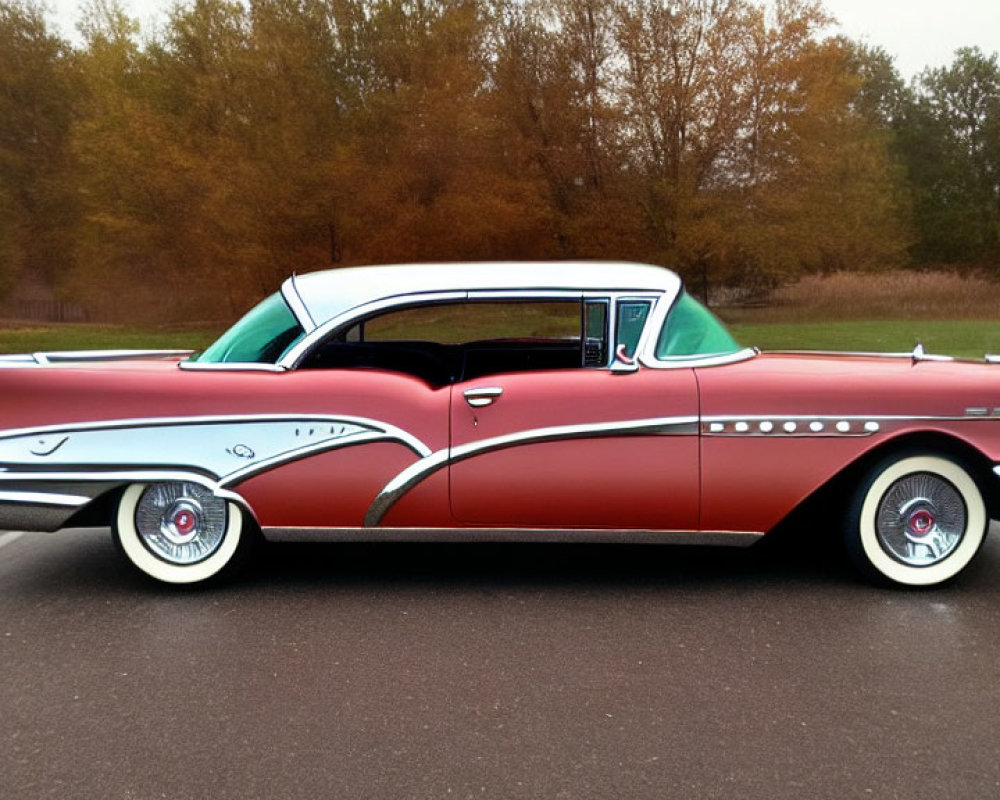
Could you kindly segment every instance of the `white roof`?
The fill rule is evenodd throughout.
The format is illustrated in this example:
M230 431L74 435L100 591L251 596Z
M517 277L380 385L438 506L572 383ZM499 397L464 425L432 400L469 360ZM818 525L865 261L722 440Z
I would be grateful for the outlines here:
M680 290L681 281L674 272L662 267L625 262L561 261L557 262L470 262L340 268L306 274L288 279L281 289L308 331L354 309L384 299L427 294L526 290L531 291L634 292L661 292L673 296ZM297 308L296 298L312 320L302 320L302 308Z

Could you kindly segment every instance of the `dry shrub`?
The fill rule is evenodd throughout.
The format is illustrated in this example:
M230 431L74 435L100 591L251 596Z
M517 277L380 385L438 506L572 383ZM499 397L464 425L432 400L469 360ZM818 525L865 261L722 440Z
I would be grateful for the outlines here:
M758 308L730 308L721 310L727 320L734 322L788 322L848 319L997 319L1000 315L1000 282L979 276L940 271L924 272L903 270L880 273L860 273L840 272L823 275L809 275L775 290L767 304Z

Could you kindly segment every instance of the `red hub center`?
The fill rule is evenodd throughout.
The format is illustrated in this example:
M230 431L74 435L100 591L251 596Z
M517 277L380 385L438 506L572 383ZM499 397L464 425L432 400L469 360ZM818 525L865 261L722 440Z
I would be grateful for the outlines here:
M179 534L187 535L193 532L197 524L197 520L194 514L189 509L179 509L175 514L172 521L175 528Z
M907 522L907 529L910 534L917 537L921 537L930 533L934 526L935 522L933 514L925 509L921 509L914 512L909 518Z

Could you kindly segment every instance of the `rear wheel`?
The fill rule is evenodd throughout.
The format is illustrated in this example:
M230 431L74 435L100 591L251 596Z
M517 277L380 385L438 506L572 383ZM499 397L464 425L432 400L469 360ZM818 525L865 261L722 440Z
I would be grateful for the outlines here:
M878 464L861 484L848 511L845 538L848 551L856 565L869 576L903 585L924 586L939 584L956 576L969 564L983 543L989 522L982 494L974 479L962 465L950 459L935 455L897 455Z
M245 522L243 511L235 504L214 495L208 488L188 481L150 484L133 484L126 489L118 505L113 530L119 548L134 567L156 580L176 584L196 583L232 573L244 562L255 539L255 530Z

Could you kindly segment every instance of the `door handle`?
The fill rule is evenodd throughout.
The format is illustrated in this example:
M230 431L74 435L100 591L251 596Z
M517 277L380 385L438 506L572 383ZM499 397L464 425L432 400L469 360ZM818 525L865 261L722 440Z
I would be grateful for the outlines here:
M468 405L473 408L479 408L491 405L497 399L502 395L503 391L502 387L494 386L478 387L465 390L463 394Z

